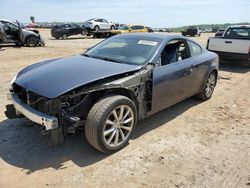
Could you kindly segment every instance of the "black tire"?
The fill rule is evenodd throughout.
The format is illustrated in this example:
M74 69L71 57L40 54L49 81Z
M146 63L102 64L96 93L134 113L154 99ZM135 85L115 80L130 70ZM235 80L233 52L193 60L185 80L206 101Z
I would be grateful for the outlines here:
M110 28L110 30L114 30L115 28L115 26L113 24Z
M63 40L66 40L68 36L67 34L63 34L62 37Z
M114 96L110 96L102 99L95 103L89 113L87 117L85 128L85 134L88 141L93 147L100 151L104 153L112 153L117 151L121 149L126 146L132 134L137 122L137 113L135 105L129 98L119 95ZM129 128L131 129L125 134L121 134L120 130L123 130L124 124L116 121L115 117L112 123L117 122L113 125L106 123L110 120L108 119L113 116L113 112L115 112L115 115L120 106L128 107L131 116L129 119L133 118L133 122ZM116 133L121 136L123 135L123 138L118 136L120 142L119 145L113 146L109 146L113 143L108 143L107 139L115 142L116 138ZM120 118L120 114L122 114L122 119L124 119L120 121L125 121L126 117L123 118L123 114L125 113L125 110L120 110L116 117ZM111 132L105 136L106 132L111 130ZM109 128L106 127L109 126Z
M217 82L217 76L215 72L214 71L210 73L207 79L205 85L205 89L204 87L203 91L196 95L196 97L197 97L202 100L205 101L211 98L215 87ZM214 77L214 79L213 83L211 82L210 84L210 80L213 80Z
M87 35L87 31L86 30L82 30L81 34L84 36Z
M26 46L29 47L36 47L38 43L38 41L37 37L33 36L28 36L25 41Z
M60 38L61 37L56 37L54 38L58 40Z
M94 28L94 31L99 31L100 29L100 28L97 24Z
M22 43L21 42L17 42L14 44L18 47L21 47L22 45Z

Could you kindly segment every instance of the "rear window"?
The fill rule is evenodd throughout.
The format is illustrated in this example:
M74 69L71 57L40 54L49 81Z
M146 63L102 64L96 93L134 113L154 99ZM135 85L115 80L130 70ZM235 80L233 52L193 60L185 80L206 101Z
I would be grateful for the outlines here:
M225 37L229 38L242 39L250 39L250 28L232 28L228 29L228 30L225 35Z

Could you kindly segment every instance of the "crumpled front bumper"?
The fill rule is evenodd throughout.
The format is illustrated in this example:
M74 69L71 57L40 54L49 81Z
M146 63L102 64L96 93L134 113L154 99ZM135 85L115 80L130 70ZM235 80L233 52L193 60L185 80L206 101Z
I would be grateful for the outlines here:
M39 43L40 45L45 46L45 42L41 35L39 33L39 40L40 38Z
M50 116L44 113L38 111L34 109L20 100L16 94L12 93L11 92L10 96L15 109L16 109L17 113L18 114L22 114L26 117L32 121L41 125L45 127L46 130L50 130L53 129L58 128L59 124L58 122L58 118L53 116Z

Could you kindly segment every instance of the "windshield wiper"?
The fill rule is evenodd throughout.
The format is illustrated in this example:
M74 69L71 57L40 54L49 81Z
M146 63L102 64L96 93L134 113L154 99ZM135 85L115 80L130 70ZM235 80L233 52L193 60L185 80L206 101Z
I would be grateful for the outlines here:
M101 59L102 60L114 62L119 63L124 63L124 62L110 58L106 57L92 56L94 58Z
M89 55L85 53L81 54L86 57L94 58L103 60L108 61L119 63L125 63L122 61L116 60L111 58L105 57L95 56Z

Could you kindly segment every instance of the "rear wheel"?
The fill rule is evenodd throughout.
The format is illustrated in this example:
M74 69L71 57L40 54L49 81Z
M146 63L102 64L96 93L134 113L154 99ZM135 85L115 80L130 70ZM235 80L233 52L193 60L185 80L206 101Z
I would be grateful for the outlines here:
M214 72L210 73L210 74L207 79L205 88L204 89L201 93L197 94L197 97L203 100L207 100L211 98L216 84L217 79L216 76L215 72Z
M55 39L59 39L61 37L55 37Z
M110 28L110 30L114 30L115 28L116 27L112 25Z
M89 143L94 147L100 151L104 153L110 153L115 152L125 147L127 143L130 138L135 127L137 121L137 117L135 105L131 100L126 97L118 95L119 96L113 96L105 98L97 102L92 108L89 113L86 121L85 130L86 137Z
M28 36L26 40L26 45L29 47L36 47L38 43L38 41L36 37L34 36Z

